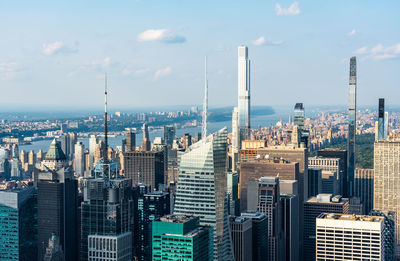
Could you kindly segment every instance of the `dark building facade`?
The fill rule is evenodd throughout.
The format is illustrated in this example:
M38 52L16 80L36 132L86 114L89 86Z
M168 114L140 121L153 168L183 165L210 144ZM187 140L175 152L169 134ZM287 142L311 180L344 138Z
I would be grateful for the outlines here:
M252 224L252 220L245 217L235 217L231 216L230 219L230 223L232 242L234 253L235 261L242 261L253 260L252 254L252 250L253 241L252 243L253 233Z
M361 203L363 204L363 214L369 214L369 212L373 209L374 189L374 169L365 169L357 168L355 171L355 177L354 196L361 199Z
M241 213L241 217L248 218L246 219L251 219L252 223L252 261L261 261L265 260L268 253L268 220L267 216L263 213L259 212L253 212L249 211Z
M150 185L152 190L158 189L159 184L164 184L164 151L133 151L131 152L127 152L124 154L125 166L125 177L126 177L132 180L132 184L135 185L140 183Z
M134 132L128 132L126 135L126 145L125 151L129 152L130 151L135 151L136 147L136 133Z

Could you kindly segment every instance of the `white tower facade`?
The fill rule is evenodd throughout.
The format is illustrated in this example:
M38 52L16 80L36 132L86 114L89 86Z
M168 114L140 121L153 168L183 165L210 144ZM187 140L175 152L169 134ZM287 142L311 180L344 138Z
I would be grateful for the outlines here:
M248 58L248 50L247 46L239 46L238 49L238 108L239 120L240 140L244 140L249 139L250 119L250 61Z
M239 117L238 112L238 107L234 107L232 117L232 172L237 172L237 165L239 157L240 145L239 125L238 124Z

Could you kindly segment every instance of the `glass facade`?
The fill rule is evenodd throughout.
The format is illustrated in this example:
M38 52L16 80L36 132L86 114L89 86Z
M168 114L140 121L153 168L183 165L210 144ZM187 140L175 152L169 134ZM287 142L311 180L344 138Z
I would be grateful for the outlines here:
M31 187L30 188L9 190L0 191L0 261L25 260L37 260L37 213L36 192L35 188Z
M354 175L355 167L355 150L356 128L356 78L357 80L356 71L356 57L352 57L350 60L350 70L349 85L348 108L349 117L348 134L348 162L347 167L348 165L347 180L347 194L350 198L353 194Z
M248 58L248 50L247 46L239 46L238 49L238 116L239 122L240 140L249 140L250 118L250 62Z
M227 127L194 144L186 151L178 154L178 183L176 195L174 214L181 215L194 215L200 217L200 224L213 227L214 229L214 260L233 260L233 255L231 241L228 224L227 198L226 194L227 188L226 161L227 145Z

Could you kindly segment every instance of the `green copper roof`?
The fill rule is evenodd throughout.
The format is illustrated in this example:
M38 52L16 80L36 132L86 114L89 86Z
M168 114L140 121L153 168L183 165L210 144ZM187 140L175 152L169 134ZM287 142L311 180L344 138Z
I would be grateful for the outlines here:
M61 148L60 144L54 139L50 145L48 150L46 154L44 159L47 160L66 160L66 157L64 153Z

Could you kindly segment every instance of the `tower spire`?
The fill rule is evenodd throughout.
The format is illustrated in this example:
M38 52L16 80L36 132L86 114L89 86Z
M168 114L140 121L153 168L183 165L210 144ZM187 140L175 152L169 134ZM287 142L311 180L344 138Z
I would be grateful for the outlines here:
M107 122L108 124L107 107L107 75L105 72L105 114L104 118L105 126L104 124L105 145L103 158L105 163L108 162L108 129Z
M205 142L207 135L207 119L208 101L208 89L207 70L207 55L205 58L205 89L203 107L203 117L202 134L202 138Z

